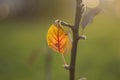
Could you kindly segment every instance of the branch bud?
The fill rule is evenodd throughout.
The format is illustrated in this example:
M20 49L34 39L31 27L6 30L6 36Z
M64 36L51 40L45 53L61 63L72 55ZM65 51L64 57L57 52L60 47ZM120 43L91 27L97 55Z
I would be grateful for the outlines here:
M70 70L70 66L66 64L63 65L63 66L66 70Z
M78 80L87 80L87 78L85 77L83 77Z
M86 40L86 36L84 35L82 35L77 38L80 39Z

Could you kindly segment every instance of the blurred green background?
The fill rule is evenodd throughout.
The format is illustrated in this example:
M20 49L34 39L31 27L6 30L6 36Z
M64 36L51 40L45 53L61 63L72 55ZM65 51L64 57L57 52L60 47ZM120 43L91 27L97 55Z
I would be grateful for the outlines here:
M53 24L56 19L60 19L70 23L72 24L74 22L74 18L75 4L74 0L19 0L0 0L0 55L0 80L68 80L69 78L69 73L62 66L62 64L61 55L52 51L52 50L48 48L46 41L46 34L48 29L51 24ZM113 11L115 10L119 10L120 6L117 6L117 8L112 7L108 8L111 9L95 17L94 22L88 26L85 30L85 34L88 38L86 40L82 40L79 42L76 66L76 80L77 80L82 77L86 77L87 79L88 80L120 80L120 20L119 16L120 16L119 11ZM64 56L69 64L70 57L70 54L66 55ZM115 5L119 2L116 2Z

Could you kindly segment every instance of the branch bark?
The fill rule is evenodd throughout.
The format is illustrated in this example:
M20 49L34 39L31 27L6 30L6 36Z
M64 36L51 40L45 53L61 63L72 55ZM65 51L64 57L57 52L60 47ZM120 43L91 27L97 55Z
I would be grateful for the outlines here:
M64 68L68 70L69 70L69 76L70 74L69 80L75 80L75 70L76 60L77 50L78 40L87 38L84 36L79 36L79 26L82 16L82 15L84 11L83 9L84 5L83 3L82 5L82 0L76 0L76 11L74 25L69 24L65 22L58 20L54 21L58 23L59 23L64 26L71 28L71 29L73 33L73 41L72 45L71 54L70 66L67 65L67 67L65 64Z
M81 20L82 14L82 9L83 5L82 4L82 0L76 0L76 9L75 20L73 30L72 28L73 34L73 41L72 45L74 46L72 46L71 55L70 68L69 72L70 76L69 80L75 80L75 66L76 62L77 48L78 42L79 38L78 40L79 36L79 25Z
M73 28L74 26L70 24L65 22L58 19L54 21L56 22L55 23L65 26L73 30Z
M61 21L61 25L71 28L73 31L73 28L74 26L65 22Z

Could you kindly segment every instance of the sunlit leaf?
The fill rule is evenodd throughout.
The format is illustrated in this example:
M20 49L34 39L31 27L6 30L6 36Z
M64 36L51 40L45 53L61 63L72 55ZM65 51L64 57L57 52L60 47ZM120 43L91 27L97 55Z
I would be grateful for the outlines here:
M53 50L63 54L67 53L67 51L71 49L72 45L68 35L64 30L63 27L59 26L61 25L52 24L49 29L47 35L47 42L49 47L53 49Z

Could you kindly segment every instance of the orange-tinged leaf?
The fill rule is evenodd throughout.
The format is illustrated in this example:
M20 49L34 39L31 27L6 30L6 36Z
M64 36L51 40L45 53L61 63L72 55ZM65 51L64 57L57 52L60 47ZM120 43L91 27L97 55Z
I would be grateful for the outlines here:
M70 50L72 46L71 42L68 35L64 30L62 26L61 28L61 26L56 24L52 24L49 29L47 35L47 42L49 47L53 49L53 50L58 52L62 54L64 54L68 52L68 50Z

